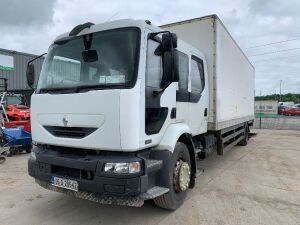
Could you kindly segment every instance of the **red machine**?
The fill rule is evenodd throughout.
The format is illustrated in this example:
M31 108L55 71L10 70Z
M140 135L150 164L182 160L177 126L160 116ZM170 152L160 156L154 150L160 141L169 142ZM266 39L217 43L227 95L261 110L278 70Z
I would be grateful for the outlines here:
M5 122L4 123L4 127L7 128L12 128L19 127L28 132L31 133L30 118L30 109L28 106L22 105L8 105L6 108L6 112L7 116L9 119L9 121Z
M6 111L8 118L12 121L25 121L30 120L30 108L28 106L22 105L7 105L6 107Z
M4 92L0 92L0 109L2 112L2 125L6 128L21 128L25 131L31 133L30 120L30 109L26 104L26 100L24 96L24 95L7 92L7 79L3 78L0 78L0 80L4 81L4 85L0 85L0 87L4 87Z
M4 127L7 128L21 128L25 131L31 133L31 131L30 120L26 120L28 121L14 121L4 122Z

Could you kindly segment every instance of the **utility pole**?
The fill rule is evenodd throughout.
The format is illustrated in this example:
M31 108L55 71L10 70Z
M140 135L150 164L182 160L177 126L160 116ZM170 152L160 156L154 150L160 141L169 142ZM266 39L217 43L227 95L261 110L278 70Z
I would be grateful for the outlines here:
M279 99L280 103L282 101L281 96L282 92L281 94L281 90L282 80L280 80L280 101Z
M260 114L258 115L260 115L259 120L259 127L261 130L262 126L262 119L261 121L262 114L261 101L263 100L260 99L259 110ZM260 97L262 96L262 92L260 88Z

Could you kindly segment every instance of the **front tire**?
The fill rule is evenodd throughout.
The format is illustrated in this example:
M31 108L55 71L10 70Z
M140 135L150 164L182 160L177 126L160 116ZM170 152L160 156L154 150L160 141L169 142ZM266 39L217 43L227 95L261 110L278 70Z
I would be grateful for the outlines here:
M180 207L183 203L186 197L188 188L190 184L191 178L191 165L189 152L187 147L184 143L178 142L175 147L172 157L169 169L169 185L170 191L167 193L154 199L154 203L158 206L170 210L174 210Z
M30 145L26 146L25 150L26 152L27 153L31 153L32 145L31 143Z
M0 156L0 164L4 163L6 160L7 159L3 156Z

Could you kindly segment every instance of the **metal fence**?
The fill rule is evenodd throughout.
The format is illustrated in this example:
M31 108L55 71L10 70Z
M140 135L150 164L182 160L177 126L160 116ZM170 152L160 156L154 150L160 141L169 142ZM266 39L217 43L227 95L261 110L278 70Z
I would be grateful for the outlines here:
M253 127L257 129L268 129L287 130L300 130L300 116L294 116L274 115L270 115L272 116L261 114L262 115L256 114L256 116Z

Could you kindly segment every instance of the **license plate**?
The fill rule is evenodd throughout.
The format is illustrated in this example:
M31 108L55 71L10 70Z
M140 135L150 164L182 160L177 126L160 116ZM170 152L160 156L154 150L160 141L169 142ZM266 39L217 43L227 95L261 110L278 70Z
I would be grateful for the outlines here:
M55 186L71 190L76 191L78 191L78 182L73 180L52 176L51 179L51 183L54 187Z

